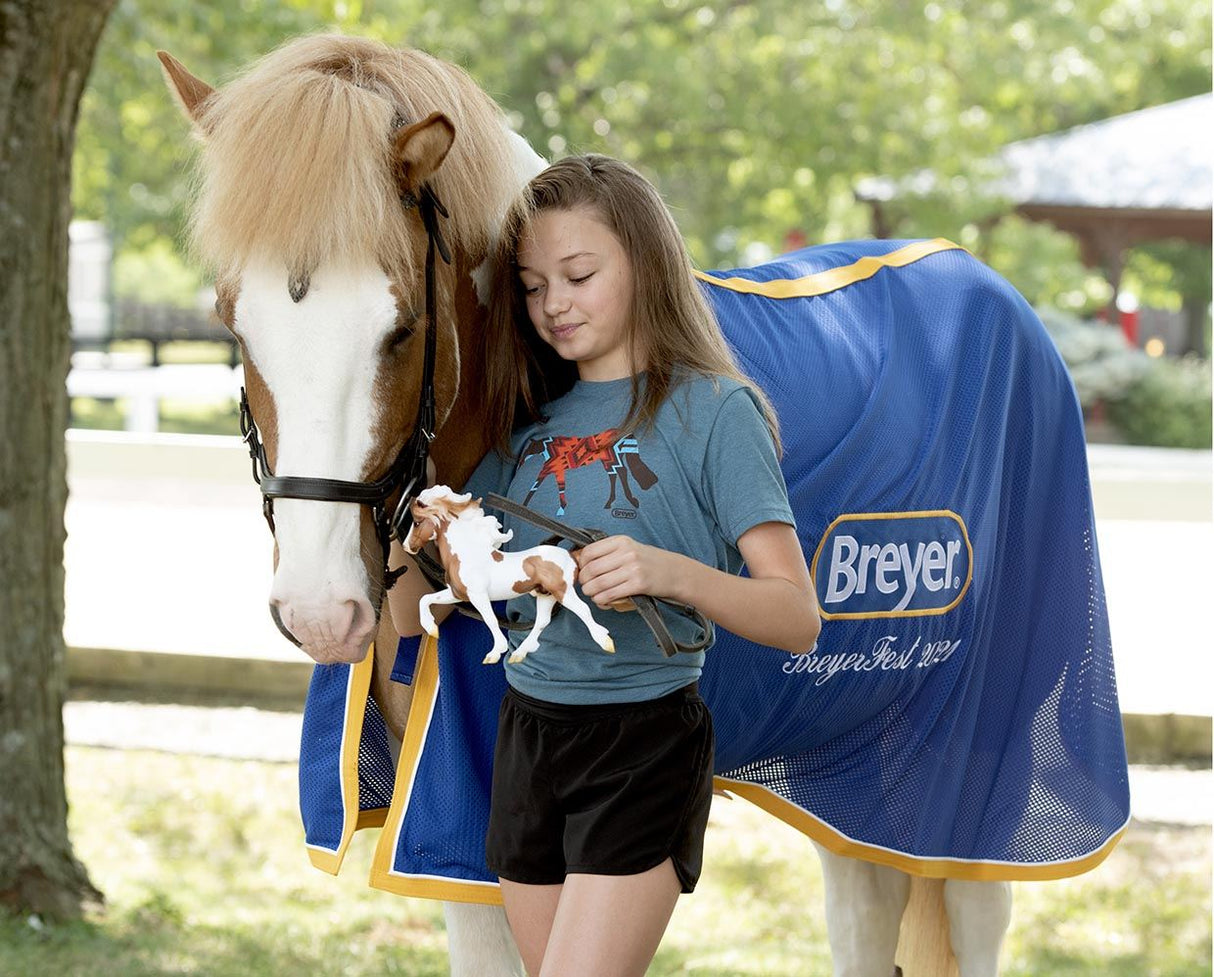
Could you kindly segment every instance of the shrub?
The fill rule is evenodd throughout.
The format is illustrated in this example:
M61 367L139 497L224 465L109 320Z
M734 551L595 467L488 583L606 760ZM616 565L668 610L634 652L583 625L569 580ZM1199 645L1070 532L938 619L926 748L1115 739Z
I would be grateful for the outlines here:
M1104 323L1085 320L1053 308L1045 307L1036 310L1059 351L1072 377L1081 404L1085 410L1118 397L1140 380L1150 369L1151 359L1130 344L1119 329Z
M1193 356L1181 359L1161 358L1150 361L1150 368L1118 397L1107 401L1107 417L1125 436L1130 443L1170 447L1211 449L1212 430L1211 367L1209 361Z

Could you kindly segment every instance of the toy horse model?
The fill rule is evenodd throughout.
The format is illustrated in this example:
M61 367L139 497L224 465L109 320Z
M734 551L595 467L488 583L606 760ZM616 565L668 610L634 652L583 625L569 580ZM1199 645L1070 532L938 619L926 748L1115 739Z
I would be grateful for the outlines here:
M479 499L473 501L469 494L457 494L446 485L437 485L423 491L413 503L414 527L403 544L406 551L414 554L430 540L435 540L449 583L445 589L421 597L418 613L424 630L435 638L439 633L430 607L467 601L476 609L494 636L494 644L482 663L496 664L508 646L490 602L533 592L536 598L535 622L528 635L507 661L518 663L538 647L540 635L547 626L556 603L566 607L583 621L597 644L607 652L614 652L614 645L606 628L594 621L589 608L576 592L577 566L570 553L554 545L543 545L517 552L503 553L500 547L513 538L513 531L503 533L498 519L483 512Z

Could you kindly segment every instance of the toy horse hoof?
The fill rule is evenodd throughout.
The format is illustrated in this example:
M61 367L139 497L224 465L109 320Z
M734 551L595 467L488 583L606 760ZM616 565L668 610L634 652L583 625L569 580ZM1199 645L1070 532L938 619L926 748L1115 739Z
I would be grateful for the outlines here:
M490 652L483 659L482 664L489 665L498 663L501 658L501 653Z
M601 644L601 646L605 652L614 654L615 648L613 640L610 636L607 636Z
M527 652L516 651L507 658L508 662L513 664L521 662L525 659Z

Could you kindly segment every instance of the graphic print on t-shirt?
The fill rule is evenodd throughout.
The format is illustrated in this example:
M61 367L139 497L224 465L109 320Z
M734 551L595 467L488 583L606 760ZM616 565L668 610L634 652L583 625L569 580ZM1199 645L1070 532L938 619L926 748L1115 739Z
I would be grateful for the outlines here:
M603 508L612 509L616 500L617 486L634 509L612 510L622 518L631 518L640 504L630 487L630 474L641 490L647 490L657 483L658 477L641 459L637 439L631 434L622 435L615 429L609 429L586 437L554 436L532 439L523 446L519 461L520 465L533 456L542 455L543 463L523 503L527 505L544 480L550 476L555 476L560 504L555 515L564 515L567 503L566 492L566 476L569 471L599 463L609 476L609 492Z

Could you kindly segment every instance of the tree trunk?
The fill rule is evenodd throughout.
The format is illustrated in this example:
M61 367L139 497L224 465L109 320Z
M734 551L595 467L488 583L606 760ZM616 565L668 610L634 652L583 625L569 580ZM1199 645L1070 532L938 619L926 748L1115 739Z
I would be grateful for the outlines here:
M1208 302L1190 299L1186 299L1183 309L1185 328L1185 347L1181 353L1194 353L1203 358L1208 358L1209 351L1206 347L1206 327Z
M71 162L78 107L100 34L114 0L0 0L0 786L0 904L61 918L80 914L84 902L101 898L73 854L66 827L62 709L66 685L63 632L66 477L66 383L70 346L66 284Z

